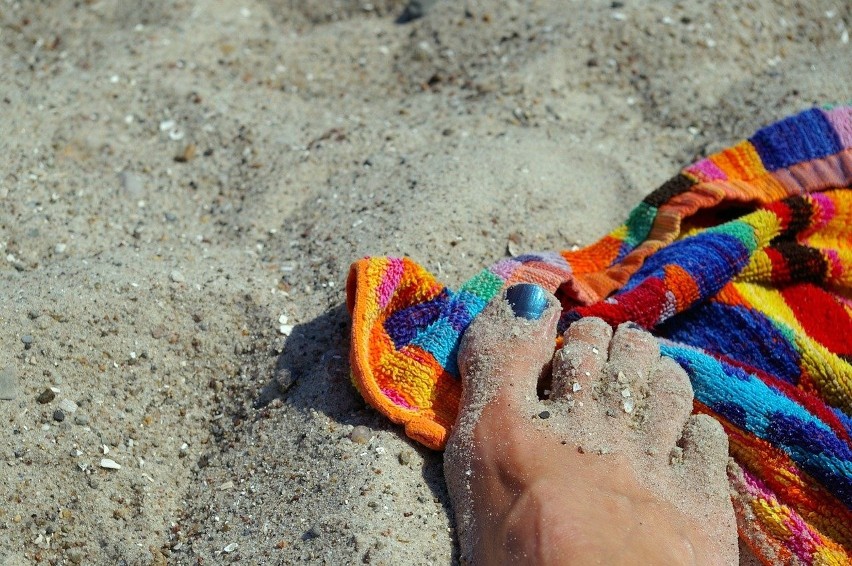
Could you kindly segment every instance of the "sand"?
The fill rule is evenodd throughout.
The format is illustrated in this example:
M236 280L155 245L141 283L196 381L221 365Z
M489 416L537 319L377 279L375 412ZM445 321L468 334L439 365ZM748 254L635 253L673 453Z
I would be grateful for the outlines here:
M422 19L397 25L405 1L59 1L47 3L4 1L0 7L0 150L0 283L4 299L0 319L0 555L6 564L293 563L447 564L453 560L453 533L439 456L417 447L362 402L348 380L344 284L349 262L365 254L407 254L454 286L506 253L509 241L520 251L588 244L614 226L642 196L694 158L749 135L755 128L815 103L847 100L852 92L851 7L843 2L566 2L561 0L433 2ZM353 426L370 427L367 445L348 439ZM107 458L121 469L101 467Z

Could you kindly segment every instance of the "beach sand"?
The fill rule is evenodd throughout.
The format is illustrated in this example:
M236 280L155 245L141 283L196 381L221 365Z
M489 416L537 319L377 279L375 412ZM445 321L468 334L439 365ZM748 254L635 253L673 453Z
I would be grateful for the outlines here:
M0 4L0 151L0 282L3 299L0 320L0 558L4 564L136 564L299 563L448 564L454 559L453 528L439 455L416 446L362 401L348 379L344 284L350 262L364 255L408 255L453 287L511 250L545 250L588 244L620 222L636 202L690 161L749 135L760 126L815 104L848 100L852 91L852 6L842 1L664 2L495 1L435 2L421 19L398 25L405 1L188 0L7 2Z

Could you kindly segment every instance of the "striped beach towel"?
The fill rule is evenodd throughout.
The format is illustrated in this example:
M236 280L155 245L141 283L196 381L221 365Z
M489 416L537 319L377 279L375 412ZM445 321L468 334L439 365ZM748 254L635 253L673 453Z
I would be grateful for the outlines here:
M456 357L461 335L486 304L506 286L526 281L539 284L557 296L563 305L560 333L581 317L597 316L614 326L631 320L658 336L662 353L676 360L688 372L695 394L694 410L718 418L728 435L733 461L729 473L740 536L765 563L846 564L852 560L852 107L840 106L811 109L758 130L752 137L689 166L645 198L623 224L597 242L580 250L529 254L500 260L452 291L409 258L369 257L353 263L347 285L347 303L352 315L351 362L353 382L367 401L405 429L410 437L433 449L443 449L457 415L461 385Z

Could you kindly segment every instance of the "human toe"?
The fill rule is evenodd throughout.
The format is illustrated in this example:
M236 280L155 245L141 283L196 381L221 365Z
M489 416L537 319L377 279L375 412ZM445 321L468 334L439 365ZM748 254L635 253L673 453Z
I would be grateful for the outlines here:
M599 380L605 365L612 333L611 327L599 318L588 317L579 320L570 326L565 333L563 346L554 355L551 399L572 399L583 391L590 391Z
M463 336L458 356L459 366L464 382L465 398L462 402L481 406L500 397L511 404L536 400L536 387L543 370L549 366L555 342L556 325L560 310L558 302L552 295L543 291L532 293L533 305L528 302L523 304L510 303L506 295L512 298L514 286L487 305ZM532 314L537 308L541 314L536 318Z
M664 356L658 362L650 375L648 387L648 396L645 402L646 406L640 430L647 438L647 454L666 458L681 436L692 409L693 399L693 391L687 374L673 359Z
M726 478L726 469L728 458L728 439L721 425L716 419L704 414L691 415L687 420L679 444L682 449L682 457L679 462L684 468L684 472L694 477L704 477L713 482L717 482Z

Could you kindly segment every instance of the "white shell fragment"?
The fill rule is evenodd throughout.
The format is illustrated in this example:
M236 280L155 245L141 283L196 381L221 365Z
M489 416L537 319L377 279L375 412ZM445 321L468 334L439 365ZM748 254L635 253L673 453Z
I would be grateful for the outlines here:
M510 257L515 257L519 255L519 250L518 252L517 246L514 241L510 239L507 244L507 253L508 253Z
M103 458L100 462L100 466L101 468L118 470L121 469L121 465L117 463L113 460L108 458Z

